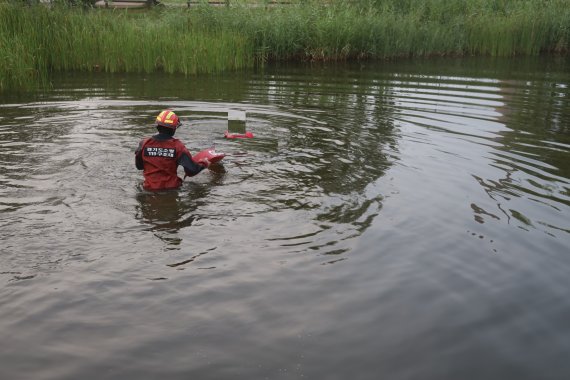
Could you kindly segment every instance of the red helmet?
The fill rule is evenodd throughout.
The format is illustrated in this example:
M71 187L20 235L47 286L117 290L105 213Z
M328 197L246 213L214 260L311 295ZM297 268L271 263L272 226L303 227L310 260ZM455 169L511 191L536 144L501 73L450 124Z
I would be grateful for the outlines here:
M163 111L157 116L156 121L156 125L165 127L175 129L179 126L180 126L180 121L178 117L172 110L168 109Z

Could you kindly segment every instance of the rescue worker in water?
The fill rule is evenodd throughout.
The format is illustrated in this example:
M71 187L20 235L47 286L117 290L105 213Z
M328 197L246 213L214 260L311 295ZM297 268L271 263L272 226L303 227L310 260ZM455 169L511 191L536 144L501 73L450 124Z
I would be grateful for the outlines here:
M180 187L183 181L177 174L177 166L183 166L186 176L194 176L210 165L209 160L204 160L198 163L193 161L190 153L183 143L179 140L173 137L177 128L182 126L178 117L172 110L168 109L161 112L156 119L156 126L158 133L150 137L141 140L135 152L135 162L137 170L143 170L144 178L143 189L152 191L172 189L176 189Z

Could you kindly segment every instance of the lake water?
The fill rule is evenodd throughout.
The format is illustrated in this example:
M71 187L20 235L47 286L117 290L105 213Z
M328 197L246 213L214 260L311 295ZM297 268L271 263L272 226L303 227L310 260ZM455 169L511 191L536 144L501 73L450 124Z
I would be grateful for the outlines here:
M434 379L569 379L570 370L570 61L561 58L498 60L484 59L410 61L343 65L287 65L210 77L137 75L71 74L54 77L54 87L46 93L1 96L0 118L0 379L41 379ZM187 180L179 191L155 194L141 190L142 174L134 166L134 150L142 137L154 134L153 120L160 110L172 107L185 124L176 134L193 153L211 146L227 154L222 164ZM245 112L252 140L224 140L229 113Z

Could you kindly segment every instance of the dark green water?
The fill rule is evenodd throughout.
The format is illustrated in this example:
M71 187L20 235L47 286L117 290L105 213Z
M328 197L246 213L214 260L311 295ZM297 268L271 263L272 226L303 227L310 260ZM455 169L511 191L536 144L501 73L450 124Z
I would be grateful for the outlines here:
M5 95L0 100L0 379L453 379L570 379L570 86L570 62L551 58L535 60L446 60L336 66L286 66L214 77L69 75L54 77L54 88L45 94ZM186 125L176 133L193 153L212 145L227 154L223 165L186 181L181 191L149 195L140 190L143 175L134 168L134 151L141 137L154 133L152 122L158 111L171 106ZM246 141L223 140L228 111L246 111L248 128L257 137Z

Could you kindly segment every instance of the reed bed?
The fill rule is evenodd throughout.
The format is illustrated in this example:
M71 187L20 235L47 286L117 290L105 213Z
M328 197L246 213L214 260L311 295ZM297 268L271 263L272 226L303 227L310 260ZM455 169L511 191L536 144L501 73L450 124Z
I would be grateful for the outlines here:
M0 89L26 88L47 84L50 72L57 71L152 72L157 71L188 74L211 73L253 66L253 48L245 36L225 30L193 30L185 16L172 13L147 12L140 14L130 14L124 11L84 10L69 8L47 9L41 6L28 8L0 5Z
M87 71L128 72L209 73L240 69L279 60L324 60L383 59L438 55L487 55L498 56L535 55L543 53L568 54L570 35L570 8L567 0L380 0L342 2L305 1L278 6L252 6L251 0L246 2L232 1L230 7L214 7L204 4L187 9L182 7L161 7L141 12L122 10L92 9L64 6L26 6L10 3L0 3L0 90L31 87L48 83L50 72L77 70Z

